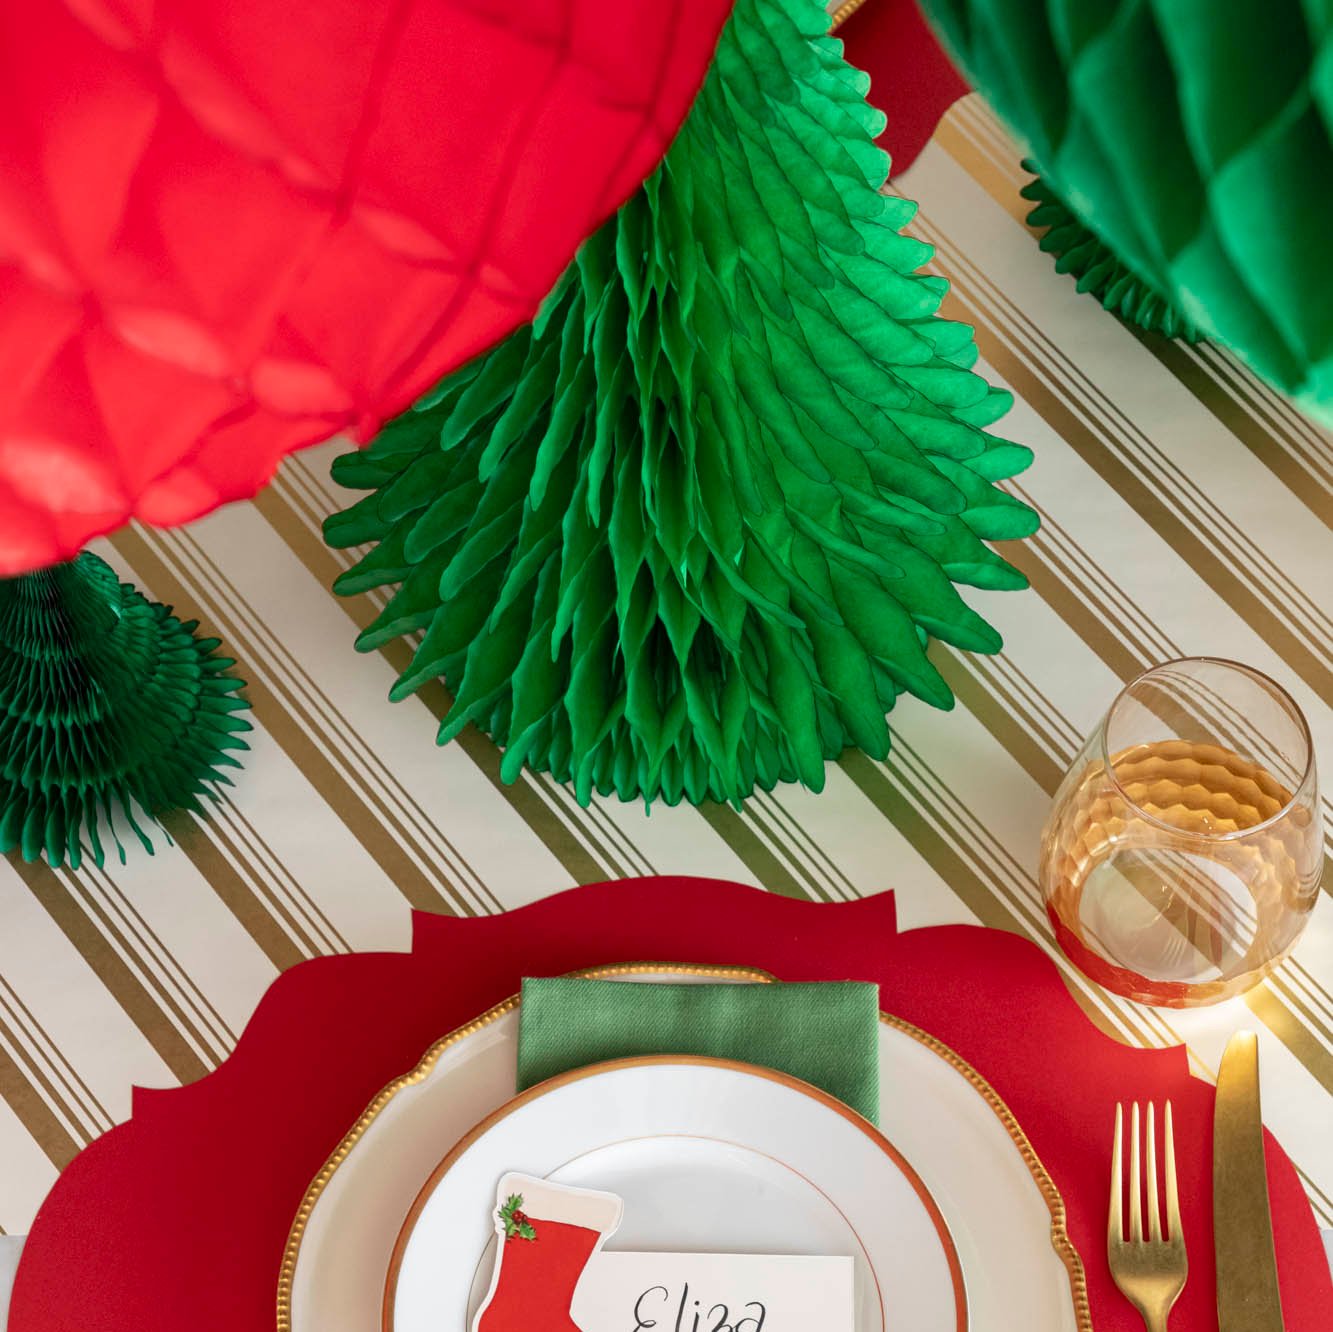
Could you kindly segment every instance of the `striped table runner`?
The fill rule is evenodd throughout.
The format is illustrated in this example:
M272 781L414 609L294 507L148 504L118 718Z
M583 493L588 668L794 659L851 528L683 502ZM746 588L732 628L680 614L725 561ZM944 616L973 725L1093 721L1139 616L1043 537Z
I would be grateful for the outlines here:
M327 477L332 445L294 457L264 494L180 531L129 530L98 547L125 577L225 638L250 684L256 730L246 768L212 819L173 818L174 846L80 873L0 862L0 1230L22 1233L60 1168L80 1147L129 1114L130 1088L195 1079L224 1059L261 994L281 969L318 953L407 947L409 908L472 914L503 910L582 881L671 871L731 878L830 902L895 888L903 925L977 921L1051 943L1033 877L1039 828L1061 771L1122 681L1154 661L1202 651L1244 660L1276 676L1305 708L1324 758L1333 755L1333 538L1333 443L1216 349L1165 345L1129 331L1058 275L1024 226L1017 153L975 97L958 105L899 187L923 204L915 226L953 282L950 313L976 325L986 375L1013 388L1018 404L1001 429L1035 448L1038 461L1012 488L1044 515L1041 535L1006 552L1032 579L1029 594L969 594L1010 645L998 659L967 658L937 644L934 658L960 699L950 716L906 698L893 713L894 752L885 764L851 753L831 768L823 795L787 788L731 808L643 808L604 801L580 810L567 791L538 775L501 787L495 748L476 732L439 751L432 734L446 701L439 685L395 706L385 696L406 655L401 643L366 658L352 651L353 634L376 613L374 600L338 601L328 586L353 553L328 551L319 537L320 519L345 501ZM1158 1012L1106 997L1065 968L1070 986L1094 1020L1127 1041L1153 1047L1184 1041L1200 1075L1211 1076L1228 1033L1246 1022L1261 1029L1267 1118L1301 1169L1321 1224L1333 1226L1333 908L1323 896L1292 964L1245 999L1190 1015Z

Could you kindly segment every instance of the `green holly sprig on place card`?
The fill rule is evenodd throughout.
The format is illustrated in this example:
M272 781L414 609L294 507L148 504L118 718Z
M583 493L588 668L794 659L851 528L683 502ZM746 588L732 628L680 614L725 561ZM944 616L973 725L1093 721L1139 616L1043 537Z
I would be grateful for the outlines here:
M522 1210L523 1196L518 1194L511 1194L497 1214L504 1227L506 1241L518 1238L530 1241L537 1240L537 1232L531 1221Z

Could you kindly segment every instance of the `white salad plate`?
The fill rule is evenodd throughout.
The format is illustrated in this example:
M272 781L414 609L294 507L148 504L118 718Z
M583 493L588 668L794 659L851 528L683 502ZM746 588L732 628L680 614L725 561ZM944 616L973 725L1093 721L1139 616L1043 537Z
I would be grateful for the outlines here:
M879 1148L872 1204L893 1177L903 1205L893 1220L930 1215L930 1204L910 1186L914 1175L942 1216L962 1273L967 1322L973 1332L1008 1326L1020 1315L1025 1332L1085 1332L1089 1329L1081 1263L1065 1231L1063 1202L1021 1129L988 1084L950 1049L905 1022L884 1014L880 1026L881 1130L908 1169L901 1169ZM370 1332L381 1325L395 1247L425 1184L459 1144L514 1099L519 1018L517 995L431 1047L417 1067L381 1091L312 1183L292 1225L278 1291L278 1332ZM770 1163L752 1143L754 1124L714 1127L711 1140L684 1150L660 1139L638 1153L610 1140L600 1107L586 1126L603 1139L583 1156L569 1145L533 1161L496 1158L489 1187L510 1168L550 1174L564 1182L624 1193L627 1219L608 1247L730 1251L797 1250L795 1237L766 1239L770 1215L719 1231L716 1191L696 1210L685 1206L692 1183L739 1197L772 1189L791 1202L805 1252L858 1252L838 1217L858 1216L867 1190L861 1183L824 1201L780 1159ZM746 969L633 964L586 974L635 982L763 982L770 978ZM635 1221L634 1197L644 1195L635 1174L668 1178L678 1172L684 1190L660 1225L646 1214ZM458 1254L457 1269L471 1289L482 1264L492 1196L468 1222L472 1237ZM865 1322L865 1328L934 1328L933 1324L902 1322L898 1286L888 1283L883 1323ZM864 1139L864 1132L816 1099L821 1123L830 1114ZM466 1314L454 1313L455 1322L434 1322L429 1332L455 1332ZM926 1286L915 1278L902 1287L904 1298ZM798 1093L783 1103L793 1111L810 1097ZM642 1122L627 1137L646 1137ZM416 1332L403 1322L393 1332Z
M390 1263L384 1306L383 1332L466 1332L491 1277L497 1181L511 1169L561 1184L613 1193L624 1200L624 1216L606 1249L852 1256L855 1264L855 1332L886 1332L890 1325L918 1332L967 1332L962 1273L944 1221L920 1180L883 1135L832 1097L782 1074L737 1063L658 1055L576 1069L515 1098L467 1135L438 1167L415 1202Z

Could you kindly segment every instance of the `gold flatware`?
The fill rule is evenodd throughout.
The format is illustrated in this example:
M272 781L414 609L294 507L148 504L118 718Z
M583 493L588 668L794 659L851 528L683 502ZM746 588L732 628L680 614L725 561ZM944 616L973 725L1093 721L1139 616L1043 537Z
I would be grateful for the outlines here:
M1284 1332L1265 1168L1258 1071L1258 1043L1255 1033L1242 1030L1230 1039L1219 1067L1214 1116L1213 1178L1214 1182L1214 1235L1220 1332Z
M1119 1290L1139 1310L1149 1332L1166 1332L1169 1312L1187 1281L1188 1265L1179 1212L1172 1112L1171 1102L1165 1104L1163 1139L1164 1169L1163 1188L1166 1216L1166 1235L1163 1231L1159 1196L1154 1104L1148 1103L1146 1118L1146 1170L1141 1169L1140 1105L1136 1102L1132 1105L1128 1180L1123 1167L1124 1106L1117 1104L1113 1145L1107 1250L1111 1273ZM1122 1201L1128 1193L1130 1231L1126 1235L1123 1224ZM1143 1200L1147 1199L1148 1233L1144 1235Z

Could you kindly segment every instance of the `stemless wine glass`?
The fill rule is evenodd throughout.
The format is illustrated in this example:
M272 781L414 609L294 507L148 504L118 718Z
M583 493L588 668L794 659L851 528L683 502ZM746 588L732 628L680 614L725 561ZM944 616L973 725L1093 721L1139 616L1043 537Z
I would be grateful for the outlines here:
M1323 861L1323 834L1314 754L1307 722L1292 699L1271 679L1241 664L1214 658L1188 658L1157 666L1126 685L1077 756L1056 795L1042 838L1039 880L1060 947L1087 976L1119 994L1151 1004L1186 1008L1216 1002L1251 988L1290 953L1316 900Z

